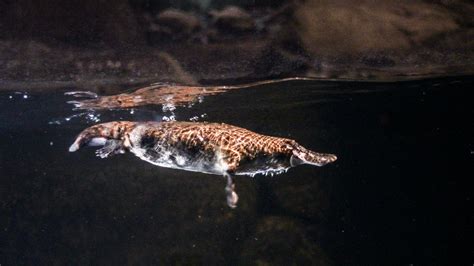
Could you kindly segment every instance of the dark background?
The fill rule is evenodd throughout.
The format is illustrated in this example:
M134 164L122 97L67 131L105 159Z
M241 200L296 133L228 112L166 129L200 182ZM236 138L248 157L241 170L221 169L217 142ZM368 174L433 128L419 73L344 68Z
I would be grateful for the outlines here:
M337 1L232 1L192 0L170 1L136 0L96 1L24 0L13 1L1 0L0 5L0 81L3 88L20 88L26 81L30 87L59 87L71 84L83 86L92 89L114 83L146 83L163 80L189 84L230 83L251 80L293 76L304 76L328 78L391 80L418 77L451 75L472 73L473 63L474 8L471 1L456 0L450 1L356 1L341 0Z

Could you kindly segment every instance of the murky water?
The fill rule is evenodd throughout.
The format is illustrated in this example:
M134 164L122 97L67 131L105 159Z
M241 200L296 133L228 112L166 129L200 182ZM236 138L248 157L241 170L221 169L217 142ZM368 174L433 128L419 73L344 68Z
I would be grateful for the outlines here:
M289 81L204 96L191 104L176 106L149 105L125 109L75 110L67 102L75 99L63 94L76 88L50 93L0 92L0 265L37 264L238 264L257 263L343 265L366 264L437 264L461 260L471 263L474 259L468 242L473 220L470 182L474 155L472 95L469 90L474 83L472 78L448 78L442 79L388 83ZM102 159L96 157L92 148L69 154L68 148L81 130L96 123L117 120L170 120L222 122L239 126L259 133L295 139L307 148L338 154L338 161L324 167L299 166L277 176L236 177L239 206L235 209L228 208L224 199L225 178L218 176L157 167L128 154Z

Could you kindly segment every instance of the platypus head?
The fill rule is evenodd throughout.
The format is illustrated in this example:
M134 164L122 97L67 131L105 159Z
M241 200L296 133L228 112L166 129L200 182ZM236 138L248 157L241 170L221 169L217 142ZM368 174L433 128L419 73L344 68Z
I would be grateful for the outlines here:
M78 135L74 143L70 146L69 151L74 152L86 145L93 146L103 146L107 140L120 140L125 141L125 138L130 131L135 127L136 123L128 121L116 121L106 123L98 124L85 129Z

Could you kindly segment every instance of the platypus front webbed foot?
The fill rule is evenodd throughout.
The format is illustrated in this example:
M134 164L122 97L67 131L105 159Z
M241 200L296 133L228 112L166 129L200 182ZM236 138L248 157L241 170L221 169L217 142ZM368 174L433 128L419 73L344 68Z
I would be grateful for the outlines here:
M95 152L97 156L101 158L105 158L116 154L121 154L125 153L125 148L124 150L123 142L120 140L107 140L102 148L99 149Z
M227 201L227 205L231 208L235 208L237 207L238 197L237 193L235 191L235 184L232 177L229 173L225 173L224 175L227 179L227 184L225 188Z

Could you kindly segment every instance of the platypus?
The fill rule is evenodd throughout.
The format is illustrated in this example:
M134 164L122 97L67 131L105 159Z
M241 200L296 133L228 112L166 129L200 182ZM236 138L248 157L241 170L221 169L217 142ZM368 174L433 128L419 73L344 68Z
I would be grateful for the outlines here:
M303 164L321 166L333 162L338 158L334 155L314 152L307 149L290 139L263 135L239 127L221 123L193 122L145 122L115 121L95 125L85 129L79 134L74 143L70 146L69 151L74 152L86 145L91 146L104 146L95 152L99 157L104 158L114 154L124 153L129 151L146 161L159 166L211 174L221 175L227 178L226 192L228 207L235 208L238 200L232 176L234 175L277 174L287 171L291 167Z

